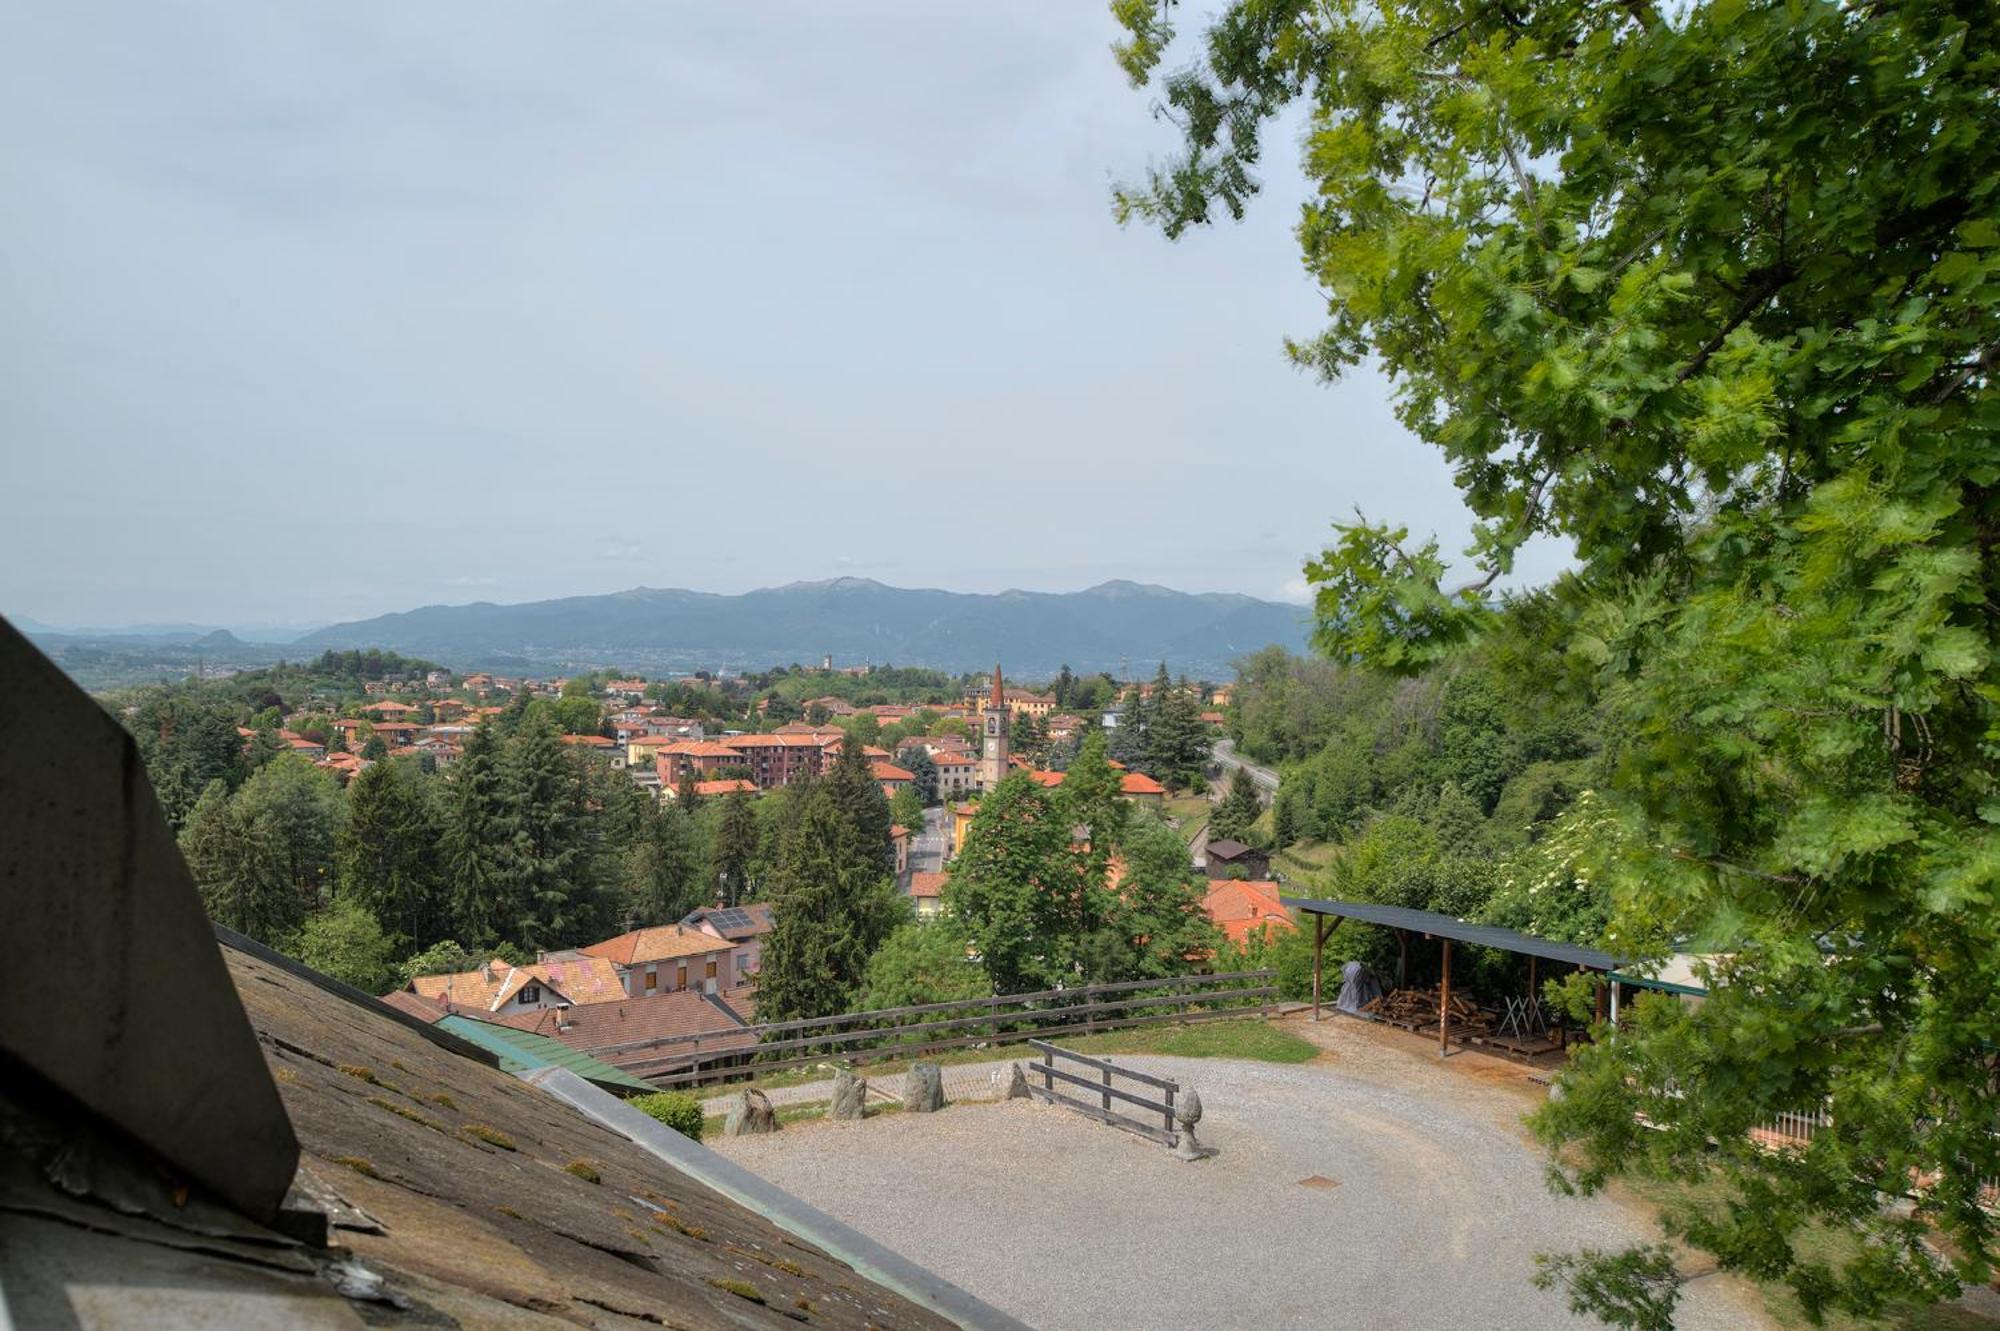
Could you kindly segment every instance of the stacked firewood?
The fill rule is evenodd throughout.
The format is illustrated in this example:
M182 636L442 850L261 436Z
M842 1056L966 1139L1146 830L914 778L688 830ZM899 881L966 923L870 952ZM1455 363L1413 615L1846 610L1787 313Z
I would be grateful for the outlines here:
M1439 1018L1440 993L1437 989L1403 988L1373 1000L1363 1006L1363 1011L1393 1021L1435 1026ZM1491 1027L1491 1019L1475 1003L1455 992L1450 999L1450 1022L1452 1027L1484 1031Z

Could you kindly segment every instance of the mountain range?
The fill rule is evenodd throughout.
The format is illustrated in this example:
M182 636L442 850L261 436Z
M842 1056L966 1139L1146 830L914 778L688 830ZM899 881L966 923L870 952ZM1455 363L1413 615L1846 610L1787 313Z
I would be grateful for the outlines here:
M833 656L837 664L884 663L962 671L989 668L996 660L1025 676L1051 673L1065 663L1078 672L1147 670L1164 659L1174 672L1221 679L1234 660L1273 643L1302 650L1310 616L1305 608L1234 594L1197 594L1117 580L1072 593L1012 591L990 594L894 588L867 578L795 583L733 595L653 588L506 605L490 603L427 607L314 630L289 644L294 656L327 648L377 647L464 667L760 668Z

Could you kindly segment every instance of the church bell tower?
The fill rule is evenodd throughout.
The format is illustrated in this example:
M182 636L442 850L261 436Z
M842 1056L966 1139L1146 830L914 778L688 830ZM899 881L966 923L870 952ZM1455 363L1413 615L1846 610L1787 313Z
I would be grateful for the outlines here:
M984 791L991 791L1006 777L1009 766L1009 710L1005 698L1000 667L996 662L990 696L982 712L982 752L979 774L980 787Z

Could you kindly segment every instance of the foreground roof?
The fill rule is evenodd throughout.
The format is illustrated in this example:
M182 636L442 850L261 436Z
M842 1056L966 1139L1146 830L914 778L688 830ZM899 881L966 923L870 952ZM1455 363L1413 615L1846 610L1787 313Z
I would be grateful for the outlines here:
M757 1037L747 1029L753 1010L751 988L741 987L710 995L695 989L656 993L619 1001L499 1015L503 1025L547 1035L640 1078L652 1076L721 1054L748 1051L757 1045ZM703 1039L661 1046L661 1041L697 1035Z
M1320 899L1283 897L1284 906L1309 913L1355 919L1359 921L1562 962L1588 968L1608 970L1622 964L1623 959L1595 948L1532 936L1498 926L1470 923L1442 913L1379 904Z
M228 966L303 1147L302 1165L315 1190L338 1199L335 1240L417 1305L421 1324L511 1327L790 1327L800 1298L811 1304L813 1326L941 1327L947 1324L552 1098L493 1067L447 1051L384 1013L338 997L281 967L226 949ZM755 1289L762 1304L729 1292L733 1282Z
M444 1029L496 1054L502 1070L511 1073L549 1067L564 1067L591 1082L614 1092L650 1092L654 1087L548 1036L498 1023L456 1014L444 1017L438 1024Z

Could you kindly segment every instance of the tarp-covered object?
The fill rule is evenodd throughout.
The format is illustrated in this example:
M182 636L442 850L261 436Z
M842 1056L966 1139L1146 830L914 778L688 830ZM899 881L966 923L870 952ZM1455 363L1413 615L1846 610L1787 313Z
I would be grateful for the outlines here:
M1359 1014L1365 1005L1383 996L1382 988L1368 967L1360 961L1349 961L1343 966L1341 987L1335 1005L1338 1010Z

